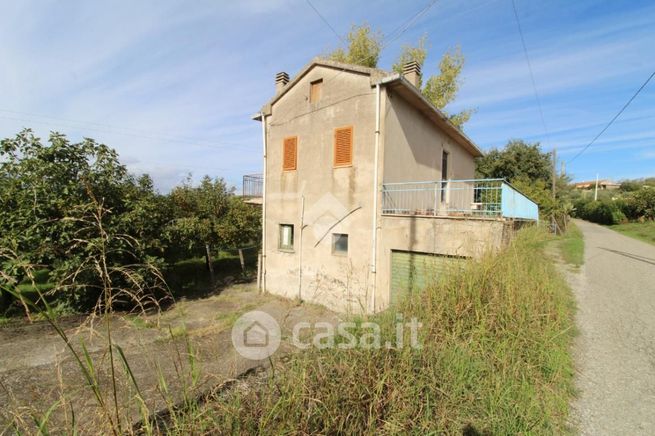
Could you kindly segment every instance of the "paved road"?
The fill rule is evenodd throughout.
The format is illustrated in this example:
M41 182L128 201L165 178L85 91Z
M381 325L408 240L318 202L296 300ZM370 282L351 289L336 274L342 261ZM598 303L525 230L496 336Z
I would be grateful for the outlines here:
M576 384L579 396L573 405L573 419L582 435L655 435L655 246L630 238L598 225L577 221L585 239L585 263L579 275L570 277L578 304L577 323L580 333L576 340L575 357L578 371Z

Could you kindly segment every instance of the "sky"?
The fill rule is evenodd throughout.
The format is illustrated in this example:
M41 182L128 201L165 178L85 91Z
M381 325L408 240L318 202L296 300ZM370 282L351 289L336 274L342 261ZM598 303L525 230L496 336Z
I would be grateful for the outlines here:
M89 136L116 149L133 174L150 173L160 191L165 193L191 173L196 181L204 174L224 178L239 189L242 175L262 172L261 126L250 118L274 93L274 76L281 70L293 77L312 57L330 52L341 44L338 37L305 0L165 1L0 0L0 137L10 137L29 126L44 140L52 130L67 134L72 142ZM534 77L533 85L510 0L438 0L402 33L393 32L433 1L381 1L310 0L334 30L343 37L353 24L366 22L387 36L378 67L389 70L402 48L427 35L430 51L423 70L424 77L436 73L442 53L459 45L466 59L458 98L448 109L476 108L464 131L484 150L501 147L514 137L540 143L546 152L556 147L560 163L575 180L602 178L620 179L655 176L655 80L651 81L618 120L585 153L570 161L613 117L655 69L655 1L515 0Z

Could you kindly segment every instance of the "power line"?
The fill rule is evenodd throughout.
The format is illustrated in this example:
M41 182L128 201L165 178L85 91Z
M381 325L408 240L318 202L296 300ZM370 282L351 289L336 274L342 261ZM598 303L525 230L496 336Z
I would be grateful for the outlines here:
M325 24L326 24L342 43L345 43L344 39L318 10L312 3L310 0L306 0L307 3L314 11Z
M550 143L550 137L548 129L546 124L542 106L541 102L537 88L529 55L523 32L515 2L515 0L512 0L512 4L513 10L517 25L524 53L529 71L530 76L533 89L538 107L539 113L546 138Z
M620 110L610 121L593 139L590 143L589 143L572 158L568 161L569 164L585 152L614 122L625 110L646 86L655 75L655 70L623 106Z
M380 46L380 52L390 44L399 38L408 30L436 4L438 0L431 0L431 2L389 33L383 38L383 42ZM355 64L360 64L373 58L374 55L370 55L356 60ZM341 70L330 79L335 79L345 70ZM335 29L324 19L330 28ZM342 38L337 34L340 40Z
M32 124L52 125L45 120L54 120L60 123L68 124L68 127L89 130L104 133L115 134L120 135L167 142L182 143L188 145L220 149L225 148L234 148L234 146L242 146L242 144L232 143L227 143L219 144L193 138L179 137L169 135L151 134L147 131L86 121L80 121L31 113L0 109L0 112L20 115L20 117L13 117L0 115L0 119L4 119ZM38 120L23 117L22 115L29 117L43 118L44 120Z

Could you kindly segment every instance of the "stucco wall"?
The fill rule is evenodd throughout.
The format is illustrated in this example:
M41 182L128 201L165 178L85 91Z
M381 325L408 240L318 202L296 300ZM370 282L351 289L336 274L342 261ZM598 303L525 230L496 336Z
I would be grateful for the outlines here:
M395 216L382 216L380 221L379 246L377 264L377 272L375 306L376 311L385 309L388 305L390 300L391 262L391 250L398 250L477 258L489 250L496 251L508 242L507 235L511 229L507 222L496 220L470 219L409 216L405 217Z
M368 76L318 66L313 69L272 106L272 116L267 117L268 145L266 198L267 204L266 235L266 290L290 298L300 297L304 300L317 302L340 311L357 311L367 307L371 288L369 266L371 253L374 131L375 127L375 94ZM333 140L334 128L353 125L353 167L333 169ZM282 142L286 136L298 136L298 150L297 171L282 172ZM295 225L294 252L283 252L278 249L278 226L283 223ZM332 233L344 233L349 235L349 250L347 256L332 254ZM316 104L308 102L310 82L323 78L323 98ZM302 198L304 197L304 227L301 233Z
M368 76L316 65L271 107L271 116L266 117L268 153L267 157L265 282L267 291L279 295L319 303L337 311L369 312L375 299L375 310L382 310L388 306L391 250L404 250L476 257L487 248L496 249L502 245L503 222L412 217L392 217L380 215L382 182L439 180L441 176L441 156L443 148L450 152L450 179L473 178L474 162L470 155L399 96L388 96L382 87L380 152L378 189L376 273L371 271L375 126L375 91ZM346 168L333 168L333 129L353 125L353 166ZM298 136L297 170L282 171L283 139L289 136ZM294 251L279 250L279 224L293 224L295 229ZM349 234L349 251L345 256L332 253L332 237L334 233ZM317 103L309 103L310 82L323 78L322 100Z
M391 92L386 98L384 141L385 152L384 163L384 183L415 181L430 181L441 180L441 159L443 150L449 151L449 179L470 179L474 177L475 169L474 158L446 134L435 126L431 121L400 96Z

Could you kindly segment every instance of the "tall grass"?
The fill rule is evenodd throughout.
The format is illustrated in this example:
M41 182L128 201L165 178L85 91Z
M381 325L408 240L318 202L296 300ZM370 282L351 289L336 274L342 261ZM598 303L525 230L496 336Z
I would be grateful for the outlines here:
M522 230L512 245L497 256L490 255L458 272L373 319L387 332L394 330L395 312L403 313L406 319L415 315L423 324L420 333L422 349L336 350L311 350L297 355L277 371L267 384L237 390L211 404L212 413L204 413L204 422L194 424L228 433L380 433L385 434L411 432L518 434L523 433L555 434L565 432L569 398L572 392L572 363L569 351L572 334L572 300L569 290L542 251L547 236L537 228Z
M572 392L572 365L570 353L573 305L569 290L543 252L547 237L539 228L529 228L521 231L515 241L501 253L470 263L462 269L453 269L449 276L385 312L365 320L379 323L384 338L395 337L396 313L403 313L405 321L414 316L423 324L419 331L420 349L408 347L396 349L312 349L296 353L283 363L277 362L265 377L254 377L212 397L196 398L200 370L187 338L187 349L175 357L179 380L168 380L159 369L157 392L166 402L164 413L153 417L153 406L144 395L121 348L109 342L118 364L112 378L124 380L130 389L129 400L116 406L117 385L101 386L98 380L98 371L88 352L75 350L63 331L52 321L54 327L67 344L96 400L98 413L96 430L116 433L174 434L235 433L244 434L315 433L328 434L375 433L518 434L559 434L565 432L569 398ZM52 410L35 417L32 426L48 431ZM10 427L20 432L35 428L19 419ZM69 431L76 432L79 426L73 418ZM137 417L141 425L131 426Z

